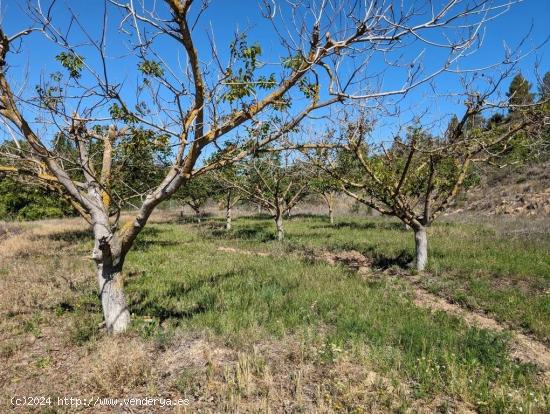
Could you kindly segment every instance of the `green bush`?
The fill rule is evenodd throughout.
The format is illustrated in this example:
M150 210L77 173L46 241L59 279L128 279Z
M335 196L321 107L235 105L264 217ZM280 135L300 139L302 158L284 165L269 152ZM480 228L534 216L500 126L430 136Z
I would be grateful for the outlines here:
M0 220L36 220L48 218L59 218L74 215L74 211L69 203L60 197L57 193L38 186L17 182L7 176L0 179Z

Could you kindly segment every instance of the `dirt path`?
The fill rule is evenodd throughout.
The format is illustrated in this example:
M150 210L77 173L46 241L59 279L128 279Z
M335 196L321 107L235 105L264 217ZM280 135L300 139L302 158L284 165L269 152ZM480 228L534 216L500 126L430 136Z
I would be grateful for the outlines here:
M506 330L512 332L513 338L511 355L520 361L526 363L532 363L538 366L550 375L550 350L542 343L522 333L504 326L499 322L483 314L465 309L456 304L449 302L443 298L430 293L411 283L415 295L414 302L417 306L434 310L443 311L449 314L458 316L465 320L469 325L494 331L501 332Z
M550 349L537 340L509 327L486 315L466 309L443 298L433 294L420 287L409 278L402 278L411 288L414 294L413 302L416 306L434 311L442 311L462 318L468 325L499 332L508 331L512 333L511 352L512 357L524 363L531 363L537 365L544 373L545 378L550 381ZM322 252L308 253L314 260L324 261L332 265L342 264L362 274L367 275L372 273L369 259L359 252L352 250L335 253L326 251ZM218 251L263 256L272 256L268 253L244 250L227 247L218 247Z
M230 247L225 247L221 246L216 249L219 251L232 253L236 253L248 255L252 255L266 257L271 256L271 254L263 252L258 252L246 250L243 250Z
M439 296L433 294L420 287L408 278L403 278L413 290L414 296L413 302L419 307L430 309L434 311L442 311L460 317L469 325L498 332L507 331L512 332L511 356L524 363L531 363L536 365L544 371L544 376L550 379L550 349L537 340L506 326L494 319L484 314L466 309ZM322 259L331 264L342 263L362 273L370 273L369 259L356 250L338 253L324 252L315 256Z

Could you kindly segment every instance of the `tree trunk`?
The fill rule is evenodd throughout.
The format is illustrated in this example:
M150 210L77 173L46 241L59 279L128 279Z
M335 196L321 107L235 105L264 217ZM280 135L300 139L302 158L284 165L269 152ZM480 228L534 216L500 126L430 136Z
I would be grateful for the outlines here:
M108 217L99 217L94 224L94 236L95 242L92 257L95 261L99 292L105 322L107 331L111 333L119 333L125 331L129 325L130 321L130 315L123 289L122 269L124 260L120 243L110 229Z
M130 321L130 315L123 289L122 270L122 265L114 266L109 263L101 262L96 264L97 275L99 287L99 295L101 300L104 318L107 331L111 333L119 333L124 331L128 328Z
M322 193L322 195L325 201L328 208L328 211L329 221L332 226L334 224L334 220L333 201L333 194L331 193Z
M422 226L419 226L414 228L415 236L415 266L418 271L424 271L428 260L428 243L427 238L426 227Z
M232 226L232 209L230 205L228 203L228 205L226 208L226 230L231 230Z
M232 192L230 189L226 194L226 229L227 231L231 230L232 226Z
M191 205L190 203L190 206L193 210L195 214L196 219L198 223L201 223L201 214L200 207L196 207L195 205Z
M275 218L276 227L277 231L277 240L281 242L284 238L283 216L283 215L281 210L277 210Z

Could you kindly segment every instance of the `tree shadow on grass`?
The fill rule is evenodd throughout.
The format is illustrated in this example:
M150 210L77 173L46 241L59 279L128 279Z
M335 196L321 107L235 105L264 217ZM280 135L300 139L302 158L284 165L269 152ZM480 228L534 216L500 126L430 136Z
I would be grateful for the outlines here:
M369 230L373 229L394 230L405 230L403 225L399 222L376 222L374 221L364 222L346 221L342 221L334 224L325 223L327 224L319 224L311 226L311 228L316 229L348 229Z
M162 232L159 228L151 226L152 227L145 227L141 232L138 237L134 242L132 249L136 251L143 252L148 250L153 247L157 246L168 247L176 246L182 243L174 240L159 240L158 237Z
M142 231L139 236L133 243L132 250L144 252L154 247L160 246L161 247L172 247L180 245L186 242L174 240L159 240L158 237L162 232L161 230L155 227L145 227Z
M93 234L92 230L88 228L87 229L68 230L49 234L37 236L40 238L46 238L50 240L56 241L75 242L80 242L89 241L93 240ZM140 232L139 238L148 237L155 237L159 235L161 231L159 229L151 226L145 228Z
M74 243L77 242L82 242L89 241L93 240L93 233L89 228L84 230L69 230L61 232L39 236L37 237L46 238L55 241L61 241Z
M153 296L144 289L130 293L129 307L132 313L138 316L158 318L161 323L166 320L171 319L176 320L189 319L213 309L215 305L215 295L211 294L213 287L227 280L240 274L243 270L234 270L232 271L214 274L208 277L194 281L189 284L181 283L184 281L170 281L169 285L160 293ZM208 287L207 291L202 297L190 304L184 304L183 306L179 300L203 289L204 287Z
M261 212L263 213L258 213L244 214L240 215L234 219L238 219L259 220L273 220L273 216L271 214Z
M274 224L267 221L241 227L228 231L222 226L212 226L208 231L208 237L215 239L240 240L251 240L261 242L268 242L276 239L276 232Z
M176 218L175 222L181 224L199 224L199 225L206 221L208 221L212 219L213 215L212 213L204 213L199 216L195 215L181 215Z
M404 249L402 249L393 255L388 255L376 250L376 246L369 246L355 249L365 256L370 261L370 265L373 269L382 271L392 267L398 267L404 269L408 269L413 259L411 253Z
M414 257L409 252L402 250L395 256L390 257L382 255L378 255L372 258L372 265L374 269L381 270L385 270L392 267L398 267L404 269L408 269Z
M172 247L180 245L186 242L175 241L171 240L166 240L144 239L137 239L134 243L132 250L142 252L147 251L154 247Z
M333 237L333 233L328 232L310 231L298 232L294 230L290 231L292 232L287 233L289 239L295 238L312 239L317 239L315 240L324 239L329 239ZM317 227L315 228L319 228L321 227Z
M289 217L288 218L285 214L285 219L287 220L300 219L312 219L321 220L329 222L329 219L327 215L318 214L306 213L296 213L298 214L293 214Z
M256 227L242 228L237 230L233 232L232 238L238 239L251 240L255 240L261 242L266 242L271 241L276 239L275 230L274 226L270 227L265 226L260 228Z

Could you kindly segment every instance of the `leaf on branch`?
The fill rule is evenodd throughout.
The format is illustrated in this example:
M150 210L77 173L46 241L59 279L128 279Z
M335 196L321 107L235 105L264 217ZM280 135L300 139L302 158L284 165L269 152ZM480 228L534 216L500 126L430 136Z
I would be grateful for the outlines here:
M283 67L294 70L298 70L302 67L305 62L305 61L304 57L300 54L298 54L287 58L283 60L282 65L283 63Z
M164 74L164 70L159 62L151 60L144 60L138 64L138 70L142 72L145 76L151 76L161 78Z
M224 84L228 87L222 96L223 101L231 103L237 100L255 95L256 89L268 90L277 86L277 82L273 73L268 76L263 75L257 76L256 70L262 66L258 59L261 54L261 48L259 44L248 45L246 35L244 34L238 34L230 46L231 62L230 66L225 70L225 77Z
M124 121L128 123L133 123L137 122L137 118L131 113L124 108L119 106L119 105L115 103L110 107L109 112L112 118Z
M60 62L62 66L68 70L70 77L77 79L81 77L81 72L84 66L84 58L78 55L71 53L62 52L56 56L56 60Z

